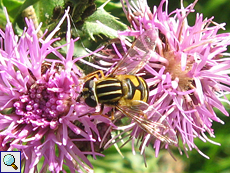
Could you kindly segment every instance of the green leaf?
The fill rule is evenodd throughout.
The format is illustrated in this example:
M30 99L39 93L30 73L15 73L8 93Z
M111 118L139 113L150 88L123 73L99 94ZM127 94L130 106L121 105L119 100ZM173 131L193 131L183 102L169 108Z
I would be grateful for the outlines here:
M6 22L6 18L4 14L3 9L0 9L0 28L5 28Z
M101 34L107 37L112 39L117 37L117 31L119 30L123 30L127 29L127 26L121 22L117 20L117 18L111 15L103 9L104 6L102 6L98 8L96 12L91 15L85 22L82 29L91 39L95 41L95 39L94 35L96 35L100 36Z
M2 0L2 5L6 7L9 14L13 13L12 14L12 15L15 14L15 12L14 14L15 10L19 10L18 9L24 2L24 0Z
M36 12L39 23L42 22L43 22L43 26L41 26L47 28L47 25L49 25L49 21L50 22L53 15L53 9L58 6L62 6L64 5L64 1L62 0L39 0L35 5L34 3L34 8Z
M5 27L6 23L6 19L3 9L4 6L7 10L8 16L9 14L10 21L13 21L17 16L18 8L19 10L22 4L23 4L24 0L1 0L0 3L0 27L3 28Z
M47 26L51 20L51 19L53 15L53 10L56 6L61 5L63 5L64 1L63 3L64 0L25 0L19 7L19 5L13 9L11 6L11 10L9 14L14 20L12 22L16 30L17 34L20 34L23 30L25 26L24 18L27 17L29 17L33 19L33 20L36 19L37 23L38 24L43 23L42 27L45 28L47 28ZM33 7L28 10L27 7L29 7L31 6ZM8 12L10 11L7 8ZM27 9L27 11L24 10ZM6 1L8 0L4 0Z

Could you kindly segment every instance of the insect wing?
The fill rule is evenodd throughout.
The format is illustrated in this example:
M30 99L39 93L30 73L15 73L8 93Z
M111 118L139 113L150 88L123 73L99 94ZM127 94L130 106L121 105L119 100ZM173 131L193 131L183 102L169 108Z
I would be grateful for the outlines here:
M132 107L124 106L117 106L117 109L125 115L129 117L137 123L145 132L150 134L157 138L159 140L165 143L172 145L176 145L178 142L175 131L170 127L168 122L164 119L160 121L158 121L162 115L158 112L157 111L153 111L151 116L151 120L147 119L144 118L145 114L142 110L132 109ZM156 121L154 120L155 118L156 120Z
M162 141L166 141L167 143L175 145L178 144L178 139L176 135L176 133L173 128L169 125L167 118L167 116L163 115L154 108L156 107L150 106L149 106L147 110L144 111L144 112L148 117L150 123L153 122L161 125L157 131L163 136L162 140L159 138L157 138L161 140Z
M111 75L124 74L128 74L133 75L137 73L140 69L142 69L149 60L151 57L153 50L154 52L155 46L155 41L157 37L157 33L156 30L148 30L146 31L138 37L129 49L124 57L120 60L111 73Z

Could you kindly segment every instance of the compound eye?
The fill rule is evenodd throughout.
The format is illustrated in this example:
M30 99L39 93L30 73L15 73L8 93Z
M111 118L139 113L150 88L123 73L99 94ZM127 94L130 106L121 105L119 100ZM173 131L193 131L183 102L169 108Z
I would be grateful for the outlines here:
M90 95L92 96L88 96L90 97L85 98L85 102L88 106L92 107L96 107L97 106L97 102L94 96Z
M84 88L92 88L94 85L94 80L92 79L90 79L86 81L83 87Z
M83 88L89 88L89 86L90 80L88 80L84 83Z

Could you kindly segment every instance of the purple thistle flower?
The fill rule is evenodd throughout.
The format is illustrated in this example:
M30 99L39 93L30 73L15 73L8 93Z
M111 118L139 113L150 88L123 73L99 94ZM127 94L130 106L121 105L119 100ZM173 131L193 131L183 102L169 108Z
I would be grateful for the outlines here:
M124 45L123 50L127 53L127 46L131 47L124 41L123 36L132 36L139 37L144 34L152 32L148 37L155 43L155 50L150 50L151 58L140 73L145 78L150 89L150 96L149 103L150 107L154 107L162 117L151 116L151 112L147 114L149 120L159 122L158 118L160 118L165 126L170 130L166 132L162 131L162 134L176 141L173 131L176 132L177 138L181 140L185 152L194 148L205 157L209 158L202 153L194 143L194 138L199 138L204 142L208 141L219 145L207 138L205 131L212 137L214 137L214 129L212 129L212 122L215 121L224 124L217 116L213 109L215 107L219 109L224 115L229 116L221 102L223 101L229 104L228 100L225 96L230 90L230 80L229 76L230 60L227 53L224 53L230 43L230 33L217 34L219 29L224 29L224 24L218 24L212 21L213 18L207 19L203 19L203 14L197 14L194 26L188 26L187 16L194 11L194 7L197 1L185 8L183 6L168 14L168 0L162 0L159 7L153 7L153 14L150 10L145 0L131 1L125 0L127 10L122 0L124 11L133 28L119 33L121 40L121 44ZM140 149L143 154L145 147L152 143L157 156L162 145L168 149L168 145L145 132L140 128L138 124L133 124L119 128L126 132L132 130L130 137L134 145L137 139L141 139ZM118 57L122 57L118 50L114 44ZM162 8L165 4L165 10ZM112 59L109 57L109 63ZM179 144L175 145L179 148ZM102 57L105 62L105 57ZM220 98L220 95L225 97Z
M35 172L39 171L37 165L41 158L45 158L40 172L44 172L48 169L52 172L58 172L63 171L63 165L67 165L71 172L85 170L90 173L92 166L86 155L91 155L95 158L96 155L100 155L98 147L101 141L104 132L97 129L105 127L111 124L107 118L100 116L82 116L94 112L94 109L90 109L84 103L80 103L76 101L80 92L80 78L82 74L74 64L79 58L73 60L73 52L75 40L70 39L70 22L67 10L56 28L47 37L44 33L43 38L37 38L37 33L31 20L26 20L27 27L20 38L14 33L6 11L7 23L4 33L1 29L0 32L1 38L0 59L0 107L2 111L0 115L0 149L10 151L16 149L21 151L22 155L22 162L24 165L24 172ZM55 48L51 46L59 38L52 38L59 29L65 18L67 18L68 27L67 28L67 44ZM67 54L65 59L57 50L67 45ZM56 59L49 59L50 54L56 55Z

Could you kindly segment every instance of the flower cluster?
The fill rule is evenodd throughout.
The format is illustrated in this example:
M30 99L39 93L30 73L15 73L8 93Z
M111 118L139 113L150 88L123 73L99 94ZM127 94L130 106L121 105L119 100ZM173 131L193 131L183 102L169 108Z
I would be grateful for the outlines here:
M212 21L213 18L207 19L203 19L202 14L197 14L195 23L192 27L188 24L187 17L191 12L194 12L194 7L197 1L188 6L168 13L168 0L162 0L158 7L154 7L152 13L145 0L132 1L124 0L122 3L125 14L132 27L127 31L120 32L121 44L125 45L123 51L129 53L125 47L129 46L122 38L125 36L135 36L137 39L141 37L146 37L155 43L155 50L150 50L151 56L144 68L140 73L145 77L150 90L150 94L149 105L154 107L162 116L166 122L168 127L175 131L179 142L181 141L185 152L194 148L206 157L198 148L194 143L194 138L199 138L204 141L208 141L216 143L207 138L205 131L212 137L214 137L214 131L212 128L212 122L214 121L224 124L216 115L213 108L217 108L228 117L228 113L225 109L220 100L228 102L228 98L221 99L220 96L225 96L230 90L229 86L230 82L229 73L230 63L230 59L226 53L227 47L230 43L230 33L217 34L219 29L224 29L224 24L218 24ZM141 149L153 143L157 157L161 145L158 140L152 140L148 133L143 134L143 132L135 130L130 135L131 139L142 138ZM170 137L173 139L173 132ZM168 149L168 144L164 146ZM113 46L118 50L115 45Z
M37 172L37 166L38 162L44 159L40 172L46 172L47 168L53 172L59 172L63 170L63 165L67 165L73 173L76 169L80 172L82 168L89 171L93 168L86 155L92 155L94 159L100 149L99 144L106 130L99 130L107 127L111 122L106 118L101 116L83 116L95 111L87 109L87 106L76 101L80 92L80 77L83 75L74 64L78 59L73 59L73 51L74 43L77 39L74 40L70 38L70 22L67 10L55 29L48 35L44 34L41 39L36 36L39 29L35 29L32 20L26 20L27 27L20 38L15 34L5 9L7 20L5 31L0 31L1 38L0 59L0 97L1 95L0 107L2 111L0 115L0 139L1 144L0 149L11 151L15 149L19 150L22 154L21 158L24 165L24 172ZM55 48L51 45L60 39L52 38L59 29L65 18L68 22L67 35L67 44ZM61 55L57 50L67 45L67 53L66 58ZM57 57L54 59L49 59L51 55Z

